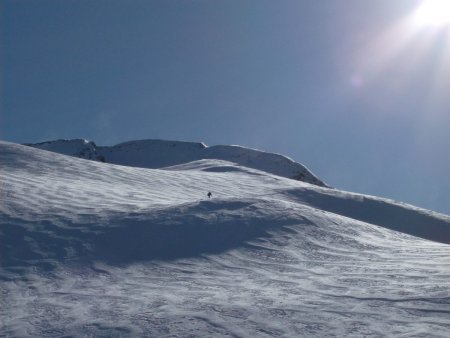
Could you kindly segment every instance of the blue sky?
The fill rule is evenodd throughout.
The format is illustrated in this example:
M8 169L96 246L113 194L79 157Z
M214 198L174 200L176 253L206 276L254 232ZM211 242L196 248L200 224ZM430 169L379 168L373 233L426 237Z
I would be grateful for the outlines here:
M170 0L153 1L81 0L1 0L0 68L1 82L0 139L16 142L34 142L59 138L86 138L104 145L135 139L155 138L200 141L210 144L237 144L287 155L304 164L329 184L342 189L392 198L450 214L450 132L450 36L448 27L420 26L412 19L422 0L366 0L290 1L240 0L206 1Z

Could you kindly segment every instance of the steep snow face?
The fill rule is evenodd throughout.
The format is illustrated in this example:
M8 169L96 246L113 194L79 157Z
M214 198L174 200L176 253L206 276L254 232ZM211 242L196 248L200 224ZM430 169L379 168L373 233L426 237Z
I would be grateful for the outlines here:
M96 147L95 143L87 140L81 139L74 139L70 140L61 140L44 142L33 144L24 144L26 145L45 150L59 153L67 155L81 158L97 160L98 156Z
M287 336L293 337L354 336L425 336L446 337L450 331L449 247L450 217L389 200L339 191L285 178L223 160L205 159L161 169L136 168L84 160L0 141L0 336L119 336L198 337L225 336L260 337ZM434 239L442 243L430 241L416 236ZM209 190L213 195L210 200L206 195Z
M260 170L273 174L302 181L320 186L327 186L305 167L301 164L295 162L289 158L278 154L268 153L238 146L218 146L208 147L200 157L211 159L220 159L239 164L243 166Z
M287 157L280 155L237 146L218 146L208 147L203 143L157 140L145 140L125 142L111 147L96 147L94 142L83 143L83 140L59 140L26 145L67 155L97 160L114 164L146 168L161 168L203 159L215 159L228 161L259 170L265 171L269 173L302 181L320 186L327 186L319 179L303 165L294 161Z

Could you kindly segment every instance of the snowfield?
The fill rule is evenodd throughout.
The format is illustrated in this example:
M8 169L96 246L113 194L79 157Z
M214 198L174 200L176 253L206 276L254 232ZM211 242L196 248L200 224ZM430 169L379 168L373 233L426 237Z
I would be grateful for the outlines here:
M450 217L391 200L345 192L279 176L238 163L217 158L200 159L157 169L151 169L97 162L6 142L0 142L0 336L60 337L64 336L235 337L360 337L381 336L450 337ZM208 190L213 193L212 200L205 197Z
M270 153L238 146L220 145L209 147L202 143L160 140L143 140L131 141L112 146L97 146L94 142L81 139L59 140L26 145L33 147L76 157L116 164L137 167L154 169L183 164L204 159L224 160L269 173L302 181L320 186L328 186L318 178L303 165L287 157L277 154Z

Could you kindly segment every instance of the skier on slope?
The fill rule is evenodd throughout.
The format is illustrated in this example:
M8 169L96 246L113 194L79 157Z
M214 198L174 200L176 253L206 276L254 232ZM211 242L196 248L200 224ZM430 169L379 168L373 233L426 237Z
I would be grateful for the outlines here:
M207 196L209 199L212 197L212 193L210 192L209 193L208 191Z

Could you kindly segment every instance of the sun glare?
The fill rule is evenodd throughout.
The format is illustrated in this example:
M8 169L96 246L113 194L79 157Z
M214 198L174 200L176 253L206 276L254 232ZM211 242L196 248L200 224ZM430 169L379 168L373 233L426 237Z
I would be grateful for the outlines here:
M416 11L415 16L415 21L418 25L425 26L450 26L450 0L424 0L421 4Z

